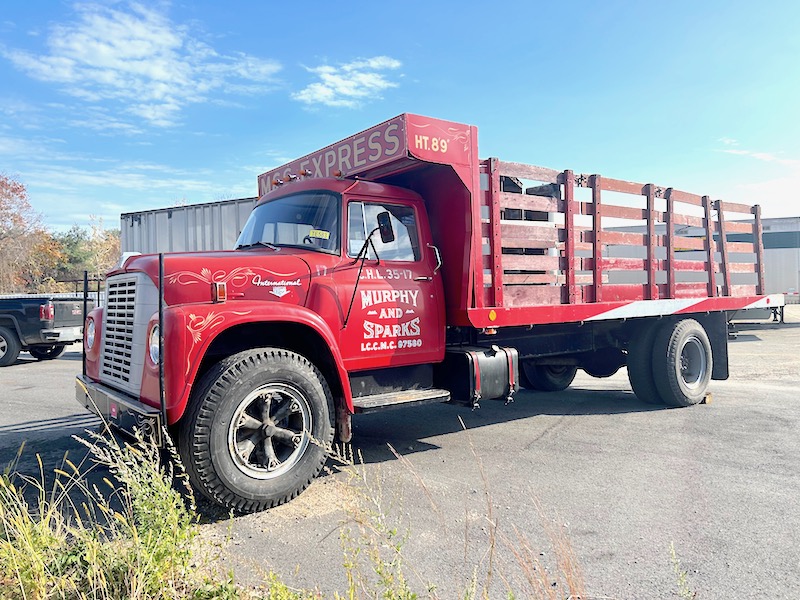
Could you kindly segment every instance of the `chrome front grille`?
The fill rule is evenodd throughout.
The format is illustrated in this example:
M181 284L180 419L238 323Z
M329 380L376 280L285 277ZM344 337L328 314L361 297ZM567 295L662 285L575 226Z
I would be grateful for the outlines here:
M106 377L126 384L130 384L132 354L134 341L134 324L137 282L134 278L119 280L109 280L107 288L107 302L105 314L105 334L103 340L102 374Z
M143 271L112 276L107 281L107 301L104 313L102 350L100 365L100 380L137 398L140 392L147 348L148 323L158 310L158 290L152 280Z

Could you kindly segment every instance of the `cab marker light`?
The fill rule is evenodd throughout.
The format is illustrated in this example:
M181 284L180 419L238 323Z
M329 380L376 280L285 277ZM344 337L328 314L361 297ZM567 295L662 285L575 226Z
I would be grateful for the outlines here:
M213 302L218 303L225 302L227 299L227 290L226 283L222 282L216 282L212 284L212 296Z

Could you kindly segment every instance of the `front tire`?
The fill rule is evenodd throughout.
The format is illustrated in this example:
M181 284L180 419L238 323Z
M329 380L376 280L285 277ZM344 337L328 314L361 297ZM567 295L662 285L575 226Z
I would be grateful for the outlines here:
M16 361L21 349L20 343L15 332L4 327L0 327L0 367L11 365Z
M57 358L63 354L66 346L63 343L50 346L35 346L29 347L28 352L35 358L39 360L51 360Z
M203 377L179 426L178 449L194 487L211 501L229 510L253 512L276 506L298 496L319 473L326 459L326 449L332 441L334 432L332 395L324 377L306 358L287 350L265 348L241 352L218 363Z
M658 331L655 337L652 356L654 381L660 395L666 404L677 407L685 407L699 403L704 399L711 377L713 360L710 342L704 328L694 319L685 319L672 324L667 324Z

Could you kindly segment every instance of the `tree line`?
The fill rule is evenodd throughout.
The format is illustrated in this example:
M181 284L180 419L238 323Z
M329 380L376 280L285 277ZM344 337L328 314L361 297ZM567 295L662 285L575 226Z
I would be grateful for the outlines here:
M90 224L87 228L76 225L64 232L53 232L43 225L42 216L31 205L26 187L21 182L0 173L0 294L64 292L75 291L75 281L82 281L84 271L88 271L92 279L102 278L119 260L120 252L119 229L105 229L101 218L90 217Z

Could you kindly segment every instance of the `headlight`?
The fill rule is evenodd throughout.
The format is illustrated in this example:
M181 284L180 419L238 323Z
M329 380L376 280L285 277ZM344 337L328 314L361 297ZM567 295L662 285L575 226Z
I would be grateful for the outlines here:
M160 333L159 326L155 325L150 331L149 342L149 356L152 363L157 365L159 362L160 340L159 339Z
M86 326L86 330L85 341L87 349L92 350L95 340L96 328L94 319L89 318Z

